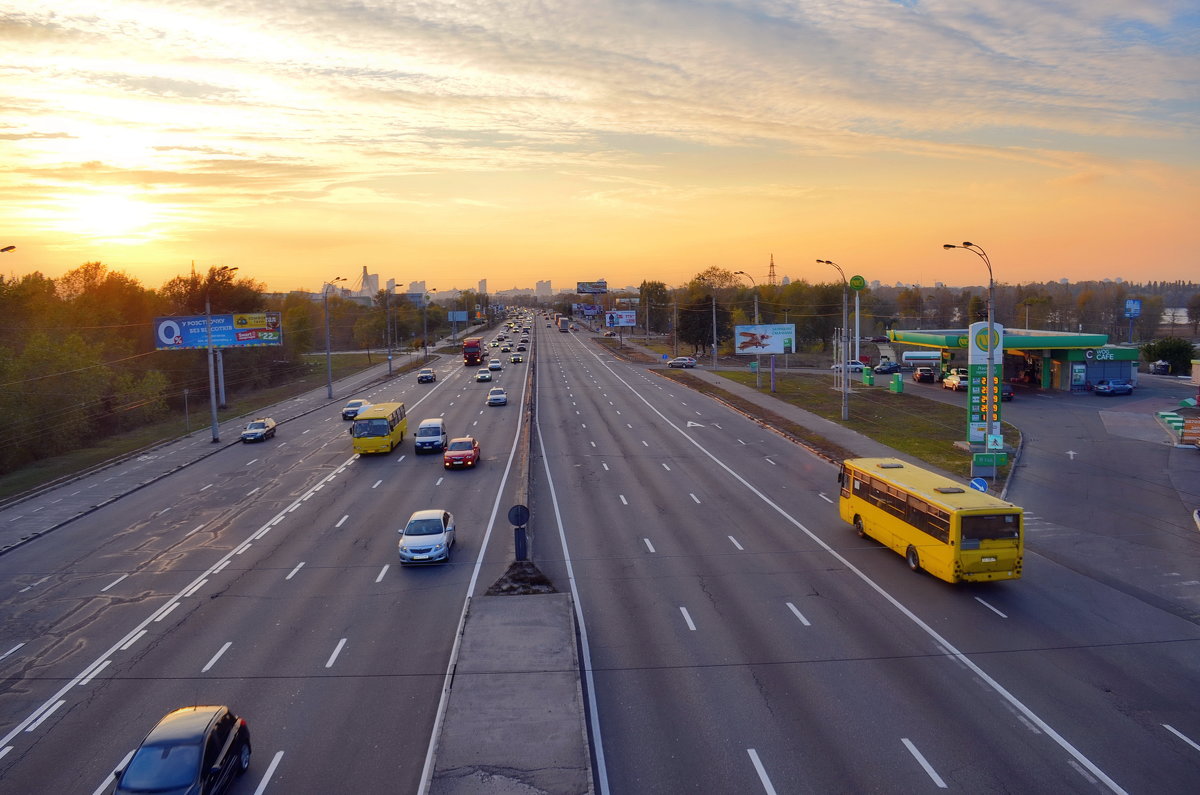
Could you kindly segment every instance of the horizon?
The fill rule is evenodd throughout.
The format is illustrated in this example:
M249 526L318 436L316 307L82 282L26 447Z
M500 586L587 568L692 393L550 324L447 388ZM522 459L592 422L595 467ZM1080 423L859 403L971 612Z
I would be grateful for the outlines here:
M0 272L57 277L93 260L155 288L189 269L229 265L276 293L302 289L363 269L444 290L460 285L607 280L638 285L647 273L675 285L712 266L745 271L762 285L772 257L777 275L819 284L839 278L823 259L884 285L987 282L978 258L941 246L971 239L988 251L997 283L1101 281L1134 268L1152 269L1168 282L1194 278L1200 244L1196 44L1200 19L1185 2L1110 7L1081 1L963 6L938 0L795 7L751 1L681 7L652 0L635 6L570 0L521 19L487 3L400 7L313 2L303 6L63 0L52 7L0 0L4 54L0 210L6 222Z

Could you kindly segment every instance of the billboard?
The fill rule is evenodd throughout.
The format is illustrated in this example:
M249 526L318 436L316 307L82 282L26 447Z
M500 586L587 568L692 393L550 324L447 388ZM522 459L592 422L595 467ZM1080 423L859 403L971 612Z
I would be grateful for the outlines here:
M607 294L607 285L605 280L600 280L591 282L577 282L577 294Z
M605 325L608 327L632 327L636 325L636 311L611 311L605 313Z
M772 324L770 325L735 325L736 354L743 355L774 354L795 353L795 324Z
M447 312L447 319L453 323L468 323L468 312L465 310L453 310Z
M216 315L208 316L211 332L211 344L213 348L233 348L282 345L281 312L260 312ZM209 331L206 327L206 315L181 317L158 317L154 321L155 350L172 350L203 349L209 347Z
M586 316L593 316L600 313L601 309L598 305L581 303L572 303L571 313Z

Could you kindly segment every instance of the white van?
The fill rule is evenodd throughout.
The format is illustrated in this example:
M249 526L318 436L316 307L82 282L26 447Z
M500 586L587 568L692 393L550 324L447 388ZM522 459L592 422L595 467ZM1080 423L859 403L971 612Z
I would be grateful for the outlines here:
M428 452L440 452L444 450L448 442L448 437L442 418L428 418L420 422L414 437L415 449L417 453Z

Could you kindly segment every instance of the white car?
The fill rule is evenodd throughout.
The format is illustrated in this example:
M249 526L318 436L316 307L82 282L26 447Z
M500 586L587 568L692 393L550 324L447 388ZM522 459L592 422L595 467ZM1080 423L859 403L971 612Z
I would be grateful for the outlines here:
M490 359L488 365L488 371L495 371L502 370L503 368L502 362L498 359Z
M455 528L454 517L450 512L438 509L417 511L412 514L405 527L401 530L398 548L401 564L420 563L449 562L452 547L455 540Z
M668 367L677 368L694 368L698 362L695 358L687 356L682 356L671 359L668 363Z
M845 365L850 372L863 372L864 368L864 363L857 361L849 361ZM842 370L843 365L839 363L835 363L831 366L831 370L838 371Z
M507 405L507 394L505 389L498 387L490 389L486 401L486 405L491 406L500 406Z

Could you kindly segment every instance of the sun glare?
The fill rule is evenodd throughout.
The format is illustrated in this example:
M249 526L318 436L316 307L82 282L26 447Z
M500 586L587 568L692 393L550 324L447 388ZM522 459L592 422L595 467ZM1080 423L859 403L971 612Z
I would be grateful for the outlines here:
M154 205L119 193L97 193L73 197L63 201L60 217L56 225L60 231L83 236L105 238L124 238L143 235L156 222L158 214Z

